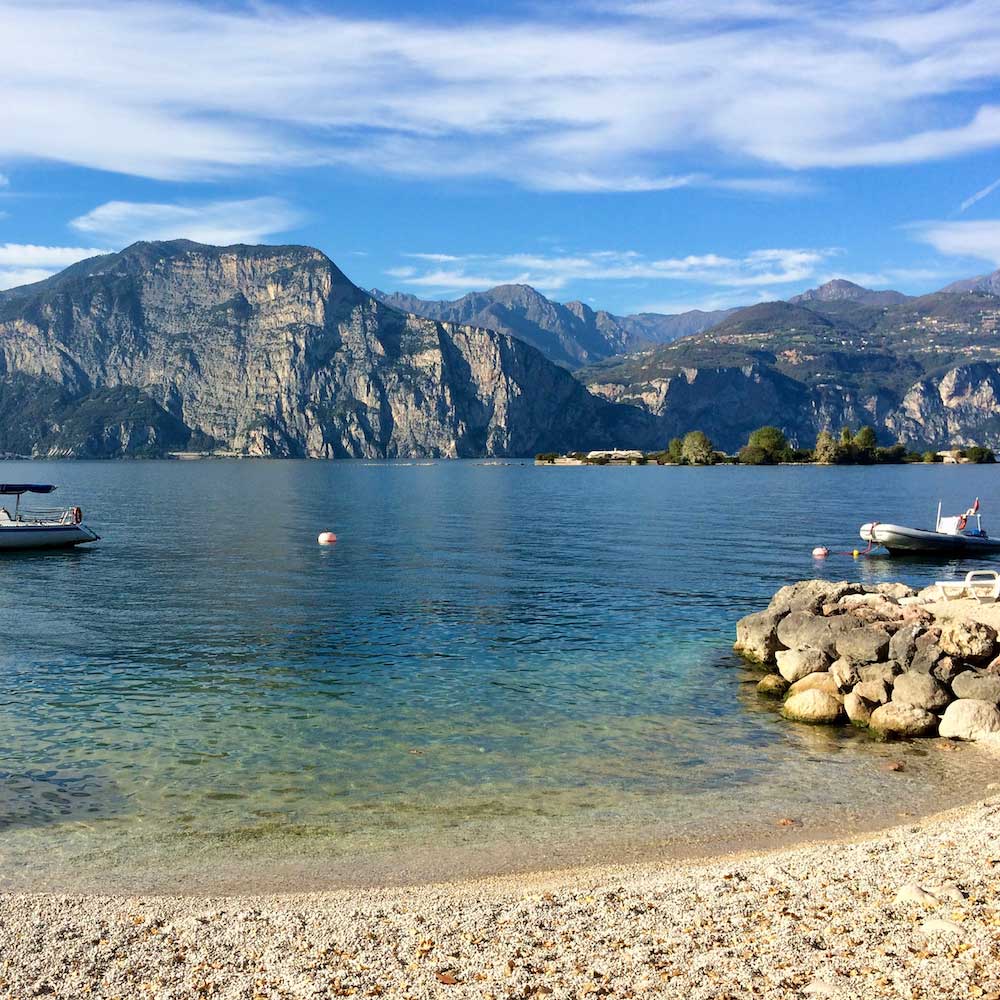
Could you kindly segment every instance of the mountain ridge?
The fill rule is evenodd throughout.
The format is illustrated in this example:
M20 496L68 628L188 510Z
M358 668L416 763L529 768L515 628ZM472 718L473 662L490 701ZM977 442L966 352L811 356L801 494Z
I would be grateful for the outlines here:
M89 259L41 282L10 290L0 301L0 410L28 413L34 423L0 425L0 451L19 454L107 456L152 455L205 446L249 455L324 457L518 456L579 446L599 447L634 438L653 444L655 421L646 412L594 397L569 373L520 340L495 331L422 319L385 306L353 284L325 254L309 246L209 246L182 240L134 244L120 252Z
M725 317L731 310L709 312L694 310L678 314L641 313L628 316L618 316L604 310L595 310L577 299L563 304L549 299L528 284L505 284L480 292L471 292L455 300L425 300L411 294L370 289L371 294L384 303L411 313L442 321L480 325L517 337L537 348L552 360L570 369L657 343L662 343L703 330Z

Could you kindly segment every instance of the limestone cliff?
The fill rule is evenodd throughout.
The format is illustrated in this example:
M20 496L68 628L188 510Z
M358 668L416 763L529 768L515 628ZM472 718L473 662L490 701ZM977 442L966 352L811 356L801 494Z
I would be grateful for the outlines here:
M902 394L881 387L866 391L832 382L808 385L765 364L710 368L685 368L674 374L623 383L594 381L588 387L609 400L643 407L660 420L665 437L677 436L693 428L703 429L718 446L733 451L742 445L752 429L767 424L779 425L798 446L811 447L819 430L871 424L885 443L900 440L915 447L944 447L977 444L1000 448L1000 364L980 362L956 366L916 382Z
M124 251L82 262L47 280L0 294L0 450L9 453L97 455L157 454L185 448L218 448L259 456L360 457L526 455L542 450L627 444L657 445L656 421L645 411L596 398L568 373L519 340L489 330L417 318L384 305L352 284L326 256L310 247L209 247L186 241L136 244Z

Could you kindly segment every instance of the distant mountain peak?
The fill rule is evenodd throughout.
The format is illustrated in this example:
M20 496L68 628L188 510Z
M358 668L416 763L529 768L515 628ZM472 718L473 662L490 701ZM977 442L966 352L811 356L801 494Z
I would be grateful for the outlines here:
M958 293L969 292L1000 295L1000 268L994 272L954 282L940 290L944 293Z
M792 297L788 301L794 304L814 302L854 302L866 305L894 305L905 301L910 297L894 290L872 290L844 278L835 278L817 287Z

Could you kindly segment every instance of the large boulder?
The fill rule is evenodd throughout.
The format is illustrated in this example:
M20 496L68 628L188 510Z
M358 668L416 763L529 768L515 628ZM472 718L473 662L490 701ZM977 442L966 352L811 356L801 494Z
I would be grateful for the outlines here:
M837 683L829 671L811 673L792 684L788 691L789 698L803 691L812 690L819 690L831 695L839 701L843 700Z
M927 710L908 705L891 702L883 705L873 711L869 723L870 729L885 737L913 737L931 735L938 725L938 718Z
M813 723L835 723L840 717L843 707L837 698L821 690L810 689L791 696L784 703L781 711L786 718L797 721Z
M884 704L890 701L891 697L891 687L880 680L871 680L869 681L863 681L854 687L853 692L860 697L873 704Z
M862 593L863 585L844 581L834 583L826 580L807 580L781 587L772 598L769 607L773 609L782 608L788 611L803 611L815 614L819 612L824 604L837 603L844 595Z
M844 696L844 710L850 722L859 726L865 726L869 724L872 713L877 706L858 694L856 690L848 693Z
M891 701L895 704L905 704L930 711L940 711L952 700L947 690L932 675L909 671L895 678Z
M778 671L783 678L790 683L794 683L812 673L826 671L830 661L827 655L818 649L807 648L799 649L780 650L776 655L776 662Z
M836 654L836 642L837 636L858 627L858 622L850 616L845 615L828 618L821 617L805 611L792 611L779 622L776 633L780 644L789 649L815 649L823 652L832 660Z
M843 632L835 637L835 648L838 656L854 663L860 664L877 662L885 659L888 653L890 635L884 628L874 625L867 625Z
M872 589L877 593L898 601L902 599L915 597L917 593L913 588L901 583L883 583L875 585Z
M890 659L901 663L904 667L908 667L916 651L916 641L923 628L918 624L909 624L899 629L890 639L888 654Z
M951 686L957 699L966 699L980 700L1000 705L1000 676L970 670L958 674L952 679Z
M975 740L1000 732L1000 709L993 703L983 700L963 698L952 702L945 711L940 724L940 736L953 739Z
M941 633L940 646L943 652L960 660L984 663L992 659L996 653L997 631L983 622L960 620L952 620L942 626Z
M777 624L787 615L788 610L784 608L770 608L746 616L737 621L735 650L746 658L765 664L774 664L774 654L782 647L777 637Z

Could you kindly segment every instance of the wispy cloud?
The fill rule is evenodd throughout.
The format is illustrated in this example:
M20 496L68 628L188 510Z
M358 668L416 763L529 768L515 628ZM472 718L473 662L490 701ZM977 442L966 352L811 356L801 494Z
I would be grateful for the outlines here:
M524 7L521 18L348 17L325 12L321 5L209 4L164 0L0 0L0 86L5 98L0 160L41 159L165 179L203 178L282 167L341 164L369 172L429 177L487 177L545 190L648 191L704 185L776 195L802 190L790 170L937 160L1000 145L1000 25L993 0L881 0L876 5L852 1L843 17L809 0L781 4L767 0L644 0L583 4L566 14L561 5Z
M119 248L137 241L182 238L213 244L258 243L294 227L302 221L302 213L283 200L269 196L244 200L222 200L181 204L114 201L101 205L70 223L73 229Z
M45 246L28 244L0 243L0 289L10 288L40 280L80 260L108 252L101 249L81 247Z
M499 255L430 253L408 254L408 258L426 262L430 266L423 268L410 265L390 269L386 273L404 287L434 294L445 294L511 283L529 284L545 292L558 292L572 283L588 282L684 282L740 290L746 300L748 289L778 286L809 280L839 251L832 249L775 248L754 250L741 257L716 254L706 254L669 258L652 258L634 251L596 251L552 254L522 253Z
M959 208L959 213L963 213L972 206L988 196L1000 186L1000 177L998 179L987 185L973 194L962 202Z
M975 260L986 261L996 267L1000 267L1000 219L971 221L932 221L920 223L909 228L917 239L930 245L943 254Z

